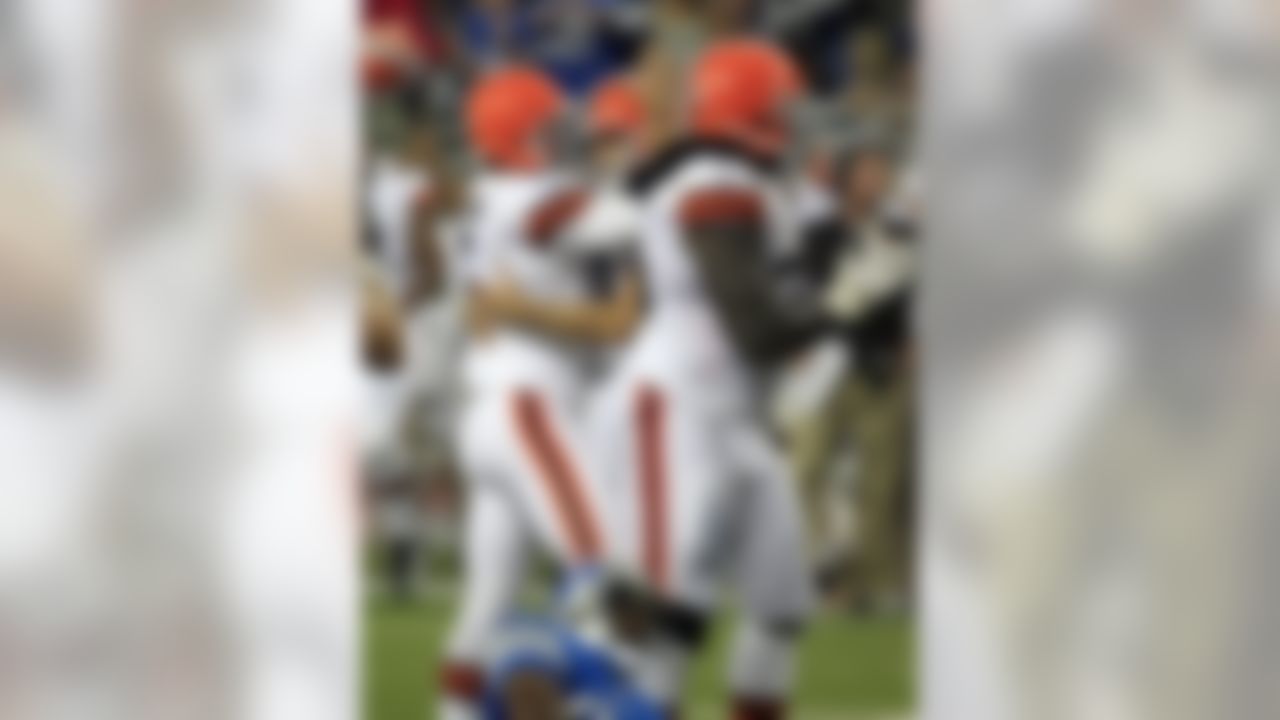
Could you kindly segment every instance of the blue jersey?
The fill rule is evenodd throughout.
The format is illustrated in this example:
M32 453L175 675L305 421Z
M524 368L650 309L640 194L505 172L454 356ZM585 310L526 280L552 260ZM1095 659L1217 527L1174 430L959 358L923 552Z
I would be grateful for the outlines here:
M502 688L514 674L531 671L541 673L552 679L565 695L572 720L664 720L665 716L659 704L639 691L606 651L587 642L563 624L545 618L519 617L508 622L503 631L500 653L488 672L485 703L485 720L505 720L508 716L502 705Z

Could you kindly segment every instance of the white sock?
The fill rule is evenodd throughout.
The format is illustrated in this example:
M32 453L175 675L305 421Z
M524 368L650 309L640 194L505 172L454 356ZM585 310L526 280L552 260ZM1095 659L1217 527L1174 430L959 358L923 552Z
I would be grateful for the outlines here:
M788 696L791 688L794 665L795 636L791 633L778 632L757 621L745 620L740 621L730 662L730 685L735 695L744 697L784 699Z

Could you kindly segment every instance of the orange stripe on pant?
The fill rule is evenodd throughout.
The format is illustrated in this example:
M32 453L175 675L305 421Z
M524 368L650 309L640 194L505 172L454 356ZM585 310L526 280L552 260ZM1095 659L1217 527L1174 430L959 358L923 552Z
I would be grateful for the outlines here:
M600 534L586 498L581 479L571 457L556 435L551 417L542 398L534 391L524 390L516 393L514 403L515 420L524 449L536 467L538 476L544 484L559 518L560 524L567 534L570 550L575 560L582 561L598 559L601 553Z
M644 566L649 579L659 591L667 589L669 582L666 509L668 486L665 462L665 404L663 394L655 387L646 384L637 393L635 423L639 453Z

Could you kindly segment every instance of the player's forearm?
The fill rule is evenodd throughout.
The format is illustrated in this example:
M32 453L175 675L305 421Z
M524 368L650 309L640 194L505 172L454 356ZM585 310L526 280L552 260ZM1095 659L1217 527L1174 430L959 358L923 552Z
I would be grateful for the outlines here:
M576 302L554 303L516 295L509 296L493 309L496 319L541 333L577 341L596 343L612 343L623 339L631 333L639 317L639 291L633 278L624 281L611 297L602 302Z
M614 339L620 332L621 323L610 308L587 304L552 304L530 303L513 307L511 317L515 324L542 333L573 340L592 342L606 342Z

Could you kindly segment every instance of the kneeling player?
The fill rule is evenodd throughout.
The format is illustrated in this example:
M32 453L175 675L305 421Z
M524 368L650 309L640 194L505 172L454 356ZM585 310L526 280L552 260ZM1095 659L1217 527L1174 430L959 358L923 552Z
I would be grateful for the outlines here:
M590 580L586 596L570 602L566 616L523 616L511 618L501 629L487 679L485 720L663 720L669 716L658 699L644 688L645 663L653 659L645 649L654 634L659 611L645 593L636 587Z

